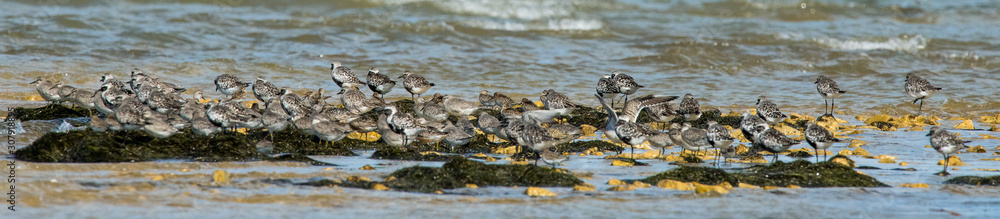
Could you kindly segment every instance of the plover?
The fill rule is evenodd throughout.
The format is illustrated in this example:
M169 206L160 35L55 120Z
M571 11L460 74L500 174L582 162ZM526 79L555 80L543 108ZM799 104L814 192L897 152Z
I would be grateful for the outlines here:
M123 130L137 130L141 128L145 123L144 118L144 112L150 110L148 107L140 102L134 97L130 97L123 100L121 105L116 108L114 112L116 120L121 124Z
M726 161L725 158L721 158L722 153L728 149L733 146L731 145L735 140L730 134L730 130L714 121L708 121L707 123L708 127L706 131L707 131L708 142L715 148L719 149L717 155L717 160L720 158Z
M678 113L683 116L684 116L685 120L689 121L693 121L698 119L702 114L698 100L695 99L691 93L685 94L685 95L680 103L680 108L679 106Z
M285 94L279 97L280 102L283 109L290 115L292 120L296 120L306 116L311 112L309 106L305 105L302 100L299 96L291 92L285 92Z
M454 125L449 122L448 121L444 130L447 134L444 139L445 143L449 144L450 148L450 152L454 152L456 147L468 145L471 140L474 136L467 133L466 131L459 127Z
M433 102L426 102L421 98L417 98L414 104L414 112L417 117L426 119L427 120L435 122L441 122L446 120L448 116L448 113L443 105Z
M544 90L540 98L542 102L544 107L549 110L555 110L559 111L563 115L567 115L571 113L575 109L579 106L573 102L569 97L552 89Z
M768 128L762 132L757 134L755 138L759 143L762 149L772 153L774 156L772 163L777 160L778 153L785 152L792 146L799 143L799 141L791 139L784 134L773 128Z
M273 133L278 132L284 130L287 126L289 122L290 117L285 111L282 107L277 99L273 99L267 103L264 112L261 116L261 120L263 124L267 129L271 138L273 143Z
M699 128L695 128L689 123L684 123L680 130L681 132L680 137L681 140L679 145L685 150L691 151L695 151L695 155L702 150L709 150L712 146L708 140L708 134L706 130Z
M201 104L201 100L203 99L202 90L197 90L190 99L189 97L181 107L179 111L179 115L187 121L191 121L196 115L196 113L204 113L205 106Z
M616 84L611 75L603 75L599 80L596 89L597 94L601 98L609 98L612 100L611 107L614 107L614 98L620 93L619 88Z
M501 128L501 124L499 120L495 117L491 115L484 111L477 117L477 121L476 125L483 133L488 134L496 134L499 129Z
M511 107L515 105L516 103L515 101L506 95L503 94L498 92L494 92L493 95L497 105L503 107Z
M239 78L229 74L221 74L215 78L214 82L216 86L216 90L226 95L231 95L237 91L237 90L241 90L250 85L249 83L245 83L241 82Z
M108 129L108 125L104 120L100 118L96 115L91 115L90 119L89 124L90 129L96 132L103 132L107 130Z
M755 137L760 133L764 132L766 129L770 128L766 121L755 114L752 114L748 112L744 112L742 115L739 126L743 135L751 144L752 153L756 153L761 147Z
M432 87L436 85L427 81L423 76L416 74L409 70L405 70L403 75L398 77L403 79L404 88L411 94L411 100L413 100L415 94L418 98L422 94L428 91Z
M922 111L922 106L923 100L929 98L938 91L942 90L942 88L933 86L926 80L918 76L913 72L909 72L911 73L907 73L906 78L905 89L908 95L916 99L912 102L915 103L920 100L920 104L918 107L918 113Z
M281 93L283 90L278 88L273 84L269 82L262 76L257 76L255 81L252 85L252 90L255 97L262 102L266 103L271 101L272 99L276 99L280 97Z
M521 107L524 112L540 110L540 108L532 101L526 98L522 98L521 103Z
M367 75L366 79L366 83L370 90L380 95L380 98L384 98L384 94L389 93L396 84L396 81L391 80L387 75L381 74L379 73L379 69L375 67L371 67Z
M772 102L773 101L768 100L766 96L761 95L758 98L756 110L758 115L770 124L774 124L782 122L788 116L781 112L777 105Z
M141 71L135 68L132 72L132 79L129 83L135 86L140 85L145 85L149 86L166 93L172 93L179 94L187 89L175 84L164 82L159 79L145 74Z
M459 116L467 116L476 110L480 108L480 106L470 101L465 100L453 95L445 95L443 98L443 103L444 107L449 114Z
M161 113L165 113L172 112L179 109L183 106L185 102L182 97L176 94L172 93L165 93L157 90L152 92L144 102L148 106L152 109L156 111Z
M657 131L646 128L628 120L620 119L613 109L604 102L603 98L599 95L595 94L595 95L605 110L608 115L608 120L604 130L606 136L615 143L626 143L632 150L631 158L634 158L634 147L645 142L648 136L655 135Z
M624 106L621 113L618 117L623 120L631 122L637 122L638 116L641 111L649 107L668 104L672 101L678 98L677 96L668 96L648 95L644 95L625 102Z
M824 108L826 114L832 114L835 107L835 99L842 95L845 91L840 90L839 86L834 80L830 79L823 75L819 75L814 83L815 83L817 87L817 91L821 94L825 101L832 101L834 104L825 103ZM827 104L831 105L829 111L827 111Z
M835 143L841 142L843 140L835 138L831 132L825 128L816 124L812 122L808 122L804 132L805 138L807 142L817 153L816 160L817 158L817 163L819 162L818 157L818 153L820 149L824 150L824 160L826 160L826 155L825 151L829 148Z
M661 156L665 156L665 149L674 145L675 143L668 133L660 132L647 137L647 141L651 147L660 149Z
M397 147L404 147L405 136L401 134L397 133L390 128L386 120L388 116L391 113L388 109L379 114L377 120L376 119L378 131L381 136L381 140L390 146Z
M331 77L337 86L342 88L347 87L355 87L359 86L364 85L357 77L349 67L342 66L340 62L332 62L331 65Z
M421 132L423 132L426 128L420 127L412 115L405 113L401 112L392 104L391 104L385 108L391 113L387 117L386 121L391 129L395 132L404 135L404 145L409 144L409 139L416 136Z
M107 88L107 87L102 86L99 90L95 91L95 95L92 101L94 105L96 110L100 113L105 115L112 114L113 112L112 105L109 104L111 103L106 102L102 96L102 92L103 94Z
M152 136L158 138L166 138L171 136L179 132L177 128L176 128L168 122L163 119L168 115L155 115L160 113L153 111L145 111L143 115L145 123L142 127L143 131Z
M376 105L369 100L365 94L360 91L358 87L344 87L338 94L342 95L341 96L341 102L345 108L349 110L355 114L362 114L367 112L377 107Z
M630 76L625 74L618 71L614 71L611 75L615 85L618 87L618 91L626 97L624 101L628 102L628 96L633 94L637 92L639 88L645 87L636 83L634 79Z
M498 105L496 99L493 94L492 96L487 90L482 90L479 95L479 99L480 103L484 106L488 106L492 107L503 108L501 107L497 107Z
M949 160L949 155L957 152L961 150L969 147L964 144L972 141L965 141L960 139L955 135L945 130L939 126L933 126L927 136L930 136L930 142L932 147L944 156L944 169L939 173L937 175L945 176L950 175L947 171Z

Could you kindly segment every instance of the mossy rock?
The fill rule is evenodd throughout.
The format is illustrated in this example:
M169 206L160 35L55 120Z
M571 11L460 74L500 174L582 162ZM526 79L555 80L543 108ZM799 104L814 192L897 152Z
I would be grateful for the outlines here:
M49 120L65 118L87 117L94 114L98 114L98 112L93 110L89 110L81 107L73 108L72 109L62 104L50 104L45 106L37 108L30 108L18 107L11 111L8 117L18 119L23 121L34 120Z
M194 134L188 128L183 131L168 138L158 139L150 136L143 131L113 132L96 132L88 130L76 130L65 133L47 133L28 146L19 150L14 153L18 159L35 162L124 162L147 161L166 159L190 159L202 161L244 161L261 159L265 156L258 152L255 146L251 145L243 134L228 132L209 137Z
M391 174L392 180L384 182L390 188L406 191L431 192L447 189L463 188L467 184L473 184L481 186L528 186L551 187L571 187L584 182L570 174L561 172L555 169L528 165L505 165L487 164L462 158L456 158L444 164L441 168L419 167L411 167L398 170Z
M398 160L419 161L448 161L461 156L450 156L433 154L433 153L425 155L422 154L413 150L405 150L401 148L395 147L384 147L380 149L375 151L371 156L372 159Z
M787 156L795 158L809 158L814 156L803 150L799 150L799 151L792 152L787 155Z
M594 108L584 106L580 106L572 112L570 116L560 116L556 118L561 119L566 119L568 123L573 125L578 126L585 124L596 127L604 127L607 120L607 114L602 110L597 110Z
M273 139L272 143L274 146L272 153L288 153L304 155L326 155L349 156L358 156L354 152L350 150L350 145L356 145L358 140L346 138L331 145L329 143L323 142L316 136L304 134L299 130L292 128L287 128L284 130L273 133ZM267 131L259 130L252 130L246 137L253 142L271 139Z
M996 186L1000 186L1000 175L996 176L990 176L986 177L974 176L963 176L955 177L944 182L946 184L955 184L974 185L979 186L983 185Z
M604 151L620 151L624 150L624 147L613 144L609 142L598 140L592 140L588 141L577 141L566 143L560 144L556 146L559 152L582 152L595 147L599 150Z
M704 184L717 184L725 181L736 187L740 182L759 186L775 186L786 187L790 185L795 185L803 187L888 187L870 176L859 173L848 167L831 162L812 163L800 160L789 163L779 161L767 166L759 165L749 168L742 172L728 173L719 169L703 167L695 167L683 166L676 169L666 171L638 181L654 184L664 179L668 179L687 182L696 182Z
M413 108L415 103L413 100L409 99L402 99L393 102L390 104L394 104L399 111L403 113L413 114L414 112Z

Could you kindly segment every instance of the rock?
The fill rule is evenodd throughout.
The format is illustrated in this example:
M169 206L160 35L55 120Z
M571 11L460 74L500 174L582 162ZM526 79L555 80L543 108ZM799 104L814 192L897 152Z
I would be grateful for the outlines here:
M369 165L366 165L364 166L358 169L363 170L375 170L375 168Z
M557 194L550 191L546 189L537 187L528 187L525 192L526 195L534 197L542 197L553 196L557 196Z
M968 149L967 148L967 152L974 153L985 153L987 152L985 148L981 145L977 145L977 146L972 147Z
M850 145L849 143L848 148L853 148L862 146L868 144L869 142L863 140L857 139L851 139L850 141Z
M957 129L962 129L969 130L974 129L974 125L972 121L970 120L964 120L964 121L957 125L952 128Z
M944 182L946 184L955 184L974 185L979 186L983 185L996 186L1000 186L1000 176L990 176L986 177L976 176L958 176L960 177L955 177Z
M211 182L218 184L226 184L230 183L230 174L227 172L223 170L215 170L213 174L213 181Z
M591 192L596 191L596 187L594 185L583 183L585 184L575 185L573 191L587 192Z
M382 191L386 191L390 190L390 188L380 183L377 183L372 186L372 190Z
M670 180L664 179L666 180L660 180L656 185L661 188L666 189L672 189L688 191L691 190L695 190L696 187L691 183L687 183L674 180Z
M969 164L967 164L961 161L961 159L956 155L952 155L948 157L948 166L965 166ZM937 165L942 166L944 165L945 160L941 159L937 164Z

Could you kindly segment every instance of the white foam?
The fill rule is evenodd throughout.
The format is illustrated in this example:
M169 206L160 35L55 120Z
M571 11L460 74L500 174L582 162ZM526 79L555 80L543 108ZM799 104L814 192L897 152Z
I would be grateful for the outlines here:
M526 22L511 20L492 21L488 20L474 20L462 21L465 25L478 28L493 30L518 31L544 30L553 31L580 31L595 30L603 28L603 22L598 20L584 19L550 19L550 20L535 22Z
M847 50L851 51L860 50L886 50L899 51L914 52L925 48L927 44L927 40L920 35L909 37L903 37L891 38L886 41L869 41L847 40L842 40L830 38L819 38L813 39L818 43L836 50Z

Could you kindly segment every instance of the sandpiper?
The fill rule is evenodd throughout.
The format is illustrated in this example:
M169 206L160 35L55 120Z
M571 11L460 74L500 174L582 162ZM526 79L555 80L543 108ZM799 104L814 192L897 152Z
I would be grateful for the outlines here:
M367 112L377 107L374 103L369 100L365 94L360 91L358 87L344 87L338 94L342 95L341 96L341 102L345 108L349 110L355 114L362 114Z
M786 151L792 146L799 143L799 141L790 138L776 129L772 128L767 128L764 132L758 133L755 137L759 143L762 149L772 153L774 156L772 162L776 161L778 154Z
M524 112L540 110L540 108L532 101L526 98L522 98L521 103L521 107Z
M285 94L279 97L280 102L283 109L291 116L291 120L295 120L299 119L308 115L311 111L308 106L304 104L301 98L297 95L291 92L284 92Z
M496 105L503 107L511 107L515 105L516 103L515 101L506 95L503 94L498 92L494 92L493 95L496 102Z
M597 94L601 98L609 98L612 100L611 107L615 106L614 105L614 98L620 93L619 88L615 83L611 75L603 75L599 80L596 89Z
M498 104L494 95L490 95L490 93L486 90L482 90L479 95L479 100L482 105L485 106L495 107L499 105ZM503 108L501 107L496 107L498 108Z
M650 136L646 138L651 147L656 148L660 148L661 156L665 156L665 149L675 145L675 143L668 133L660 132Z
M681 135L680 133L681 140L679 145L685 150L691 151L695 151L695 155L702 150L707 150L712 147L712 146L708 140L708 134L706 130L698 128L694 128L690 123L684 123L681 128Z
M194 93L192 97L187 99L181 107L179 111L179 115L185 120L190 121L196 116L196 113L204 113L204 106L200 103L203 98L202 92L203 91L199 90Z
M427 120L435 122L441 122L446 120L448 116L448 112L444 106L433 101L429 102L425 102L422 98L417 98L414 104L414 112L417 117L426 119Z
M285 129L289 122L290 117L285 111L282 107L277 99L273 99L266 104L264 113L261 116L261 120L264 125L269 133L272 143L273 141L273 133L278 132Z
M567 115L571 112L578 107L569 97L552 89L547 89L549 90L544 90L540 98L542 102L544 107L549 110L558 110L563 115Z
M159 138L166 138L178 133L178 129L177 129L167 122L161 119L164 115L153 115L160 113L153 111L145 111L143 116L146 123L142 127L143 131L154 137Z
M449 122L448 121L444 130L447 134L443 140L450 146L450 152L455 152L455 147L468 145L471 140L474 136L469 134L459 127L454 125Z
M380 98L384 98L384 94L389 93L396 84L396 81L391 80L387 75L381 74L379 73L379 69L375 67L371 67L367 75L366 79L366 83L370 90L380 95Z
M172 112L181 108L185 103L182 97L176 94L170 93L166 93L158 91L153 91L144 102L148 106L152 109L156 111L161 113L165 113Z
M265 103L269 102L273 99L276 99L282 95L282 90L278 88L273 84L269 82L262 76L257 76L255 81L252 85L252 89L253 93L258 100Z
M753 153L756 153L761 147L756 139L756 135L763 132L770 127L763 118L761 118L755 114L752 114L748 112L744 112L741 119L739 124L742 134L751 144L751 149Z
M418 97L422 94L428 91L432 87L436 85L427 81L423 76L416 74L409 70L405 70L403 75L397 77L403 79L404 88L411 94L411 100L414 100L414 94Z
M156 88L162 92L179 94L187 89L171 83L161 81L160 79L144 74L139 69L134 69L132 72L132 79L129 83L135 86L141 85L145 85Z
M938 175L945 176L950 175L947 171L949 163L949 155L958 152L959 150L969 148L964 144L972 141L965 141L960 139L955 135L945 130L939 126L933 126L927 136L930 136L930 142L932 147L944 156L944 167L942 171L936 174Z
M825 101L830 101L834 104L825 103L824 108L826 114L832 114L835 107L835 99L842 95L845 91L840 90L839 86L834 80L830 79L823 75L819 75L814 83L815 83L817 87L817 91L821 94ZM827 112L827 104L831 105Z
M107 130L108 129L108 125L104 120L100 118L96 115L91 115L90 119L89 124L90 129L96 132L103 132Z
M841 142L843 140L835 138L831 132L825 128L816 124L816 123L810 122L806 123L806 128L804 132L805 138L807 142L817 153L816 160L817 158L817 163L819 162L818 158L818 154L820 149L824 150L824 160L826 160L826 150L832 146L834 142L835 143Z
M145 105L140 102L134 97L130 97L123 100L121 105L116 108L115 109L114 113L117 120L122 126L123 130L137 130L141 128L145 123L143 115L145 111L151 110Z
M197 134L204 136L209 136L213 134L221 131L221 128L212 123L209 119L206 114L206 109L198 110L198 114L194 114L191 123L191 127L193 131Z
M550 147L542 149L539 156L543 163L550 165L554 168L561 163L569 159L569 156L564 155L557 151L556 147Z
M658 122L661 129L665 129L666 124L681 115L676 111L678 110L673 109L672 104L663 104L650 106L645 109L646 113L653 121Z
M620 71L614 71L611 75L615 85L618 87L618 91L626 97L624 101L628 102L628 96L633 94L637 92L639 88L645 87L636 83L634 79L630 76L619 72Z
M107 123L108 130L115 131L122 131L123 129L122 125L119 123L114 113L114 112L107 114L107 118L103 120Z
M725 127L719 124L715 121L708 121L707 123L708 127L707 132L708 142L715 148L719 149L717 155L717 160L720 158L726 161L725 158L721 158L722 153L728 149L733 146L731 145L735 139L730 135L730 131Z
M694 98L692 94L688 93L689 94L685 94L681 102L680 101L680 106L677 112L683 116L684 116L685 120L689 121L693 121L699 119L702 113L698 100Z
M216 90L226 95L231 95L237 91L237 90L241 90L250 85L249 83L245 83L241 82L239 78L229 74L222 74L217 76L214 82L216 86Z
M782 122L788 116L781 112L777 105L771 101L765 96L762 95L758 97L756 111L757 109L757 115L766 120L770 124L774 124Z
M460 116L467 116L481 107L473 102L462 99L456 96L450 95L445 95L443 98L443 103L444 107L448 113L453 115Z
M409 138L416 136L421 132L422 132L426 129L419 126L413 116L409 114L401 112L392 104L391 104L385 108L391 113L387 116L386 121L392 131L404 135L404 145L409 144Z
M61 102L62 98L59 96L58 92L60 88L56 85L61 85L61 82L54 83L46 79L39 77L36 81L32 82L36 87L36 89L41 97L45 100L49 101L54 104Z
M355 87L359 86L364 85L357 77L350 68L345 67L339 62L332 62L331 65L331 77L337 86L342 88L347 87Z
M495 117L491 115L484 111L477 117L477 126L483 133L488 134L496 134L501 128L501 124L499 120Z
M313 114L313 120L312 129L316 136L325 141L332 143L340 140L347 136L352 130L348 125L340 123L335 121L318 119L317 117L322 117L322 115L317 115Z
M908 95L916 99L912 102L915 103L919 100L920 104L918 107L918 113L922 111L922 106L923 100L929 98L938 91L942 90L942 88L933 86L926 80L918 76L913 72L909 72L911 73L907 73L906 78L905 89Z
M73 86L67 85L61 82L57 82L56 87L58 96L60 97L60 102L69 102L74 104L73 106L75 107L75 102L78 102L74 99L74 93L75 93L77 89Z
M613 109L606 104L601 96L595 94L595 95L608 115L608 120L604 130L606 136L615 143L624 143L630 146L633 160L634 158L634 147L645 142L647 137L656 134L657 131L646 128L628 120L620 119Z
M624 106L621 113L618 117L623 120L631 122L637 122L638 116L641 111L649 107L669 104L672 101L678 98L677 96L644 95L625 102Z
M378 131L381 136L381 140L390 146L397 147L404 147L405 136L401 134L397 133L390 128L386 120L388 116L391 113L388 109L379 114L377 120L376 119Z

